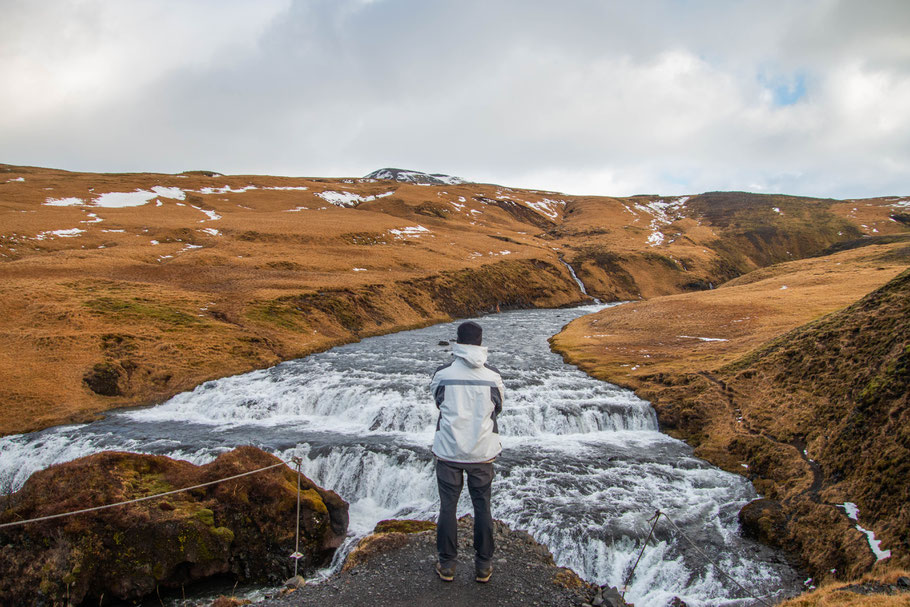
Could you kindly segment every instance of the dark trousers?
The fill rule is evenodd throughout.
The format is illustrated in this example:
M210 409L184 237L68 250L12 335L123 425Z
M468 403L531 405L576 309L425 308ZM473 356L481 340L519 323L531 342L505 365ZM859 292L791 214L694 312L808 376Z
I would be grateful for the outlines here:
M450 462L436 459L436 471L440 502L440 512L437 524L437 551L440 564L444 567L454 565L457 557L457 524L456 513L457 505L463 486L463 473L467 473L469 494L474 508L474 536L475 568L486 568L491 564L494 550L493 529L493 521L491 511L491 485L493 478L493 463L464 463Z

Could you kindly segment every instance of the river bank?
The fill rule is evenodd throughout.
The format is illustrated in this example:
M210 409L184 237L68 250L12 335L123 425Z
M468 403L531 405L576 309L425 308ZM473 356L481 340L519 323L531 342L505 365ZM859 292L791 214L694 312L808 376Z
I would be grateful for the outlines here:
M901 468L908 459L905 431L892 421L907 419L906 337L906 272L887 282L908 267L907 245L901 243L860 249L763 269L710 292L657 299L605 311L575 321L551 340L555 349L595 377L628 385L655 405L662 429L693 444L696 454L725 469L751 478L757 490L776 504L758 526L757 534L772 544L791 549L817 580L854 578L868 572L908 566L908 522L901 513L907 486ZM859 529L861 525L881 541L881 552Z

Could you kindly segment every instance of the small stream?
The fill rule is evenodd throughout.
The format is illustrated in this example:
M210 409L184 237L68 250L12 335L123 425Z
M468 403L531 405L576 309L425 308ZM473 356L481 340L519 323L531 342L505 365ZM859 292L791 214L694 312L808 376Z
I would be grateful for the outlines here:
M650 530L649 520L658 508L667 513L727 573L743 583L753 595L775 599L799 591L800 579L777 552L739 536L737 512L757 495L746 479L720 470L693 456L690 447L659 432L654 409L631 392L591 378L550 351L547 339L574 318L604 307L590 306L572 309L515 311L480 318L491 363L501 370L506 386L505 405L499 423L504 450L497 462L493 493L494 516L527 531L552 551L559 565L571 567L593 583L621 586ZM387 518L434 518L438 507L431 452L436 410L427 388L432 371L447 358L457 322L368 339L267 369L205 383L158 406L118 411L94 423L59 427L0 439L0 491L16 490L33 471L88 454L113 449L162 454L201 464L236 446L253 444L284 458L302 455L304 473L320 485L334 490L351 503L351 531L356 537L368 533L379 520ZM758 604L708 564L665 522L660 522L632 581L626 597L638 606L663 606L676 595L694 607ZM459 511L471 512L465 491Z

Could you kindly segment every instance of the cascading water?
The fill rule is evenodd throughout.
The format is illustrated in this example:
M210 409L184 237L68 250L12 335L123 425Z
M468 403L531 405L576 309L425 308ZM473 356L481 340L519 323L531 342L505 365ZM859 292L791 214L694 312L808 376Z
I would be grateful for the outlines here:
M504 450L497 462L493 493L494 516L528 532L551 549L559 565L570 566L591 582L620 586L638 554L656 508L668 513L722 568L760 596L797 589L798 577L776 552L739 537L736 512L756 494L748 482L693 457L690 447L659 432L653 408L630 392L589 377L551 353L546 339L568 321L602 306L573 309L518 311L480 318L491 362L501 370L506 384L505 404L499 423ZM159 406L115 412L92 424L64 426L0 439L0 491L14 491L37 469L99 451L113 449L163 454L201 464L238 445L253 444L284 457L302 455L304 473L322 486L333 489L351 503L351 532L359 536L368 532L383 518L434 518L438 506L430 447L437 413L427 388L432 370L450 357L449 348L439 342L454 338L455 323L364 340L268 369L206 383ZM752 605L754 601L720 575L667 526L660 523L629 588L626 598L640 606L661 606L677 595L690 605ZM466 491L459 512L471 512Z
M564 259L560 258L560 262L569 270L571 276L578 286L583 295L589 295L584 284L581 280L577 275L573 267L567 262ZM601 304L600 300L596 298L592 298L596 304Z

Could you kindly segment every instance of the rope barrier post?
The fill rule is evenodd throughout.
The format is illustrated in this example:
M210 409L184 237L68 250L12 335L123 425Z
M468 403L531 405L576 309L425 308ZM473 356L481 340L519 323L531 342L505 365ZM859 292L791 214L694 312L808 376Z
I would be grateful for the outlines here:
M652 536L658 520L662 513L659 509L654 513L656 514L647 522L653 521L650 531L644 543L637 559L632 569L624 582L621 597L624 600L628 585L634 575L634 573L643 555L645 549Z
M299 551L300 525L301 494L300 490L301 482L301 469L302 461L300 457L295 457L291 459L297 464L297 515L295 539L295 551L291 558L294 558L294 578L296 579L298 575L298 563L302 555Z

